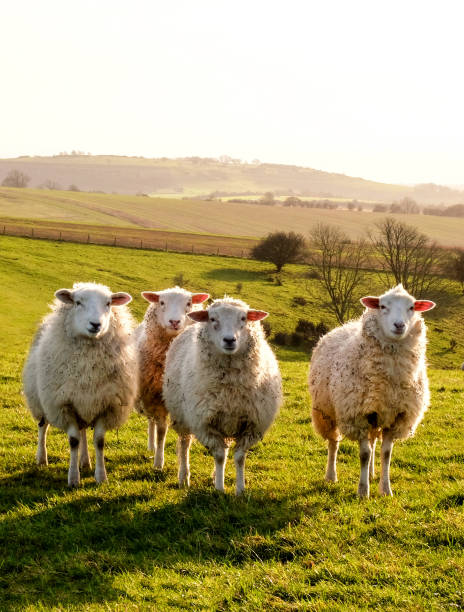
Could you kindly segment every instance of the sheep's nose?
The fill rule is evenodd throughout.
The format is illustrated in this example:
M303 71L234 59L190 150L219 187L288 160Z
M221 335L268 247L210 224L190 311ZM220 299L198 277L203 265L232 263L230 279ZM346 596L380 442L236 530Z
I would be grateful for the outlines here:
M90 324L92 327L92 331L98 332L100 329L101 328L101 324L98 322L90 322Z
M224 344L230 347L232 347L236 342L236 338L234 337L223 337L223 340Z
M180 324L180 320L169 320L169 323L173 328L177 329Z
M394 327L399 331L404 329L405 327L405 323L403 322L394 322Z

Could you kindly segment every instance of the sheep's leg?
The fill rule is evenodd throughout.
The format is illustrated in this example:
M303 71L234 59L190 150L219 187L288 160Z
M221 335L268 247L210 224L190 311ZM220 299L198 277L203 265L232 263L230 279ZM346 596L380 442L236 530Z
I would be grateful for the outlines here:
M189 455L190 446L192 441L192 437L189 433L185 435L179 435L177 443L177 452L179 464L178 479L179 487L190 487L190 478Z
M95 422L94 436L95 456L95 478L96 482L100 484L106 481L107 477L104 459L104 444L105 428L102 420L100 419Z
M236 449L234 453L234 459L236 470L236 494L237 496L243 493L245 489L245 465L246 455L247 451L242 449Z
M155 449L155 423L154 419L148 418L148 445L147 447L149 451L154 451Z
M371 452L371 446L368 437L360 440L359 443L360 468L360 478L358 488L358 495L361 497L369 497L369 467L372 453Z
M217 447L211 451L213 455L215 463L214 482L215 488L220 491L224 493L224 480L226 460L227 461L228 447Z
M328 455L326 471L325 477L326 481L331 482L337 482L337 478L336 463L339 444L339 440L334 440L328 439Z
M48 465L48 460L46 444L48 428L49 428L49 424L43 416L38 425L38 444L36 456L36 463L39 465Z
M156 448L154 460L154 468L162 469L164 465L164 451L165 443L168 427L167 423L167 419L165 415L157 418L156 425Z
M374 479L375 475L375 451L376 447L377 437L376 435L371 435L370 437L371 451L371 457L369 465L369 474L370 480Z
M79 462L79 455L80 433L76 422L68 426L67 432L70 449L70 462L68 474L68 487L77 487L80 481Z
M379 491L381 495L387 495L392 496L392 492L390 482L390 464L393 445L393 439L391 434L384 431L383 436L381 450L381 477L379 485Z
M80 468L82 469L86 468L91 469L91 462L88 449L87 437L86 432L86 428L80 429Z

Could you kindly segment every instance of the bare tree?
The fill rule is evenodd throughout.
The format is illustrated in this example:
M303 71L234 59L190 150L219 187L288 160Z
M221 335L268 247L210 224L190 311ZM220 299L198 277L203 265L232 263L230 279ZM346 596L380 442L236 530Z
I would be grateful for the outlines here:
M436 275L441 272L445 255L444 250L415 227L388 217L376 225L378 232L371 236L371 241L383 270L387 275L389 285L393 281L397 284L402 283L406 290L417 297L421 297L433 287L436 288L437 279Z
M2 186L10 187L25 188L28 184L30 180L30 177L24 173L17 170L11 170L7 175L3 181Z
M464 250L457 250L453 253L450 265L450 272L453 279L459 282L462 291L464 294Z
M306 243L303 235L292 232L287 233L283 232L275 232L269 234L258 243L252 250L251 255L254 259L272 262L276 267L278 273L286 264L299 262L303 259L306 249Z
M329 299L329 307L338 320L341 325L351 317L355 308L359 303L359 296L356 292L362 278L362 268L367 263L369 250L366 241L352 242L345 233L337 227L321 223L316 225L310 232L310 241L311 251L308 257L311 265L315 267L318 273L314 277Z

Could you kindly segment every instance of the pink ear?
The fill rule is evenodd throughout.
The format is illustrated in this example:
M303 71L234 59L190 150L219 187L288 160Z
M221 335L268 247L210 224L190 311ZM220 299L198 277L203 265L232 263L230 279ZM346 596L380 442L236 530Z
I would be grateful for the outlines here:
M414 310L417 311L421 312L426 311L433 309L436 305L433 301L423 300L416 300L414 304Z
M247 316L247 320L252 321L259 321L267 317L269 313L265 312L266 311L254 310L248 310Z
M366 296L368 297L364 297L360 300L363 305L369 308L374 309L378 309L379 307L379 299L378 297Z
M209 294L205 293L195 293L197 294L192 294L192 303L195 304L201 303L205 301L210 297Z
M158 303L159 299L159 295L157 293L149 291L146 291L141 293L142 297L148 301L152 303Z
M121 292L116 292L118 293L113 293L111 299L111 304L114 306L121 306L128 303L133 300L129 293Z
M199 311L194 311L187 313L187 316L191 319L196 322L204 322L208 321L208 311L206 310L197 310Z

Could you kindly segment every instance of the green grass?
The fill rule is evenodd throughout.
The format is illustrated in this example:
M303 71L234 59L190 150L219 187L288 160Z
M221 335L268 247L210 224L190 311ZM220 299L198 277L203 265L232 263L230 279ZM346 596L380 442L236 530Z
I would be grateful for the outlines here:
M97 488L90 473L85 473L80 490L66 490L68 451L65 434L52 429L49 439L49 467L38 469L34 464L36 428L21 398L20 369L36 324L46 311L54 290L78 279L105 282L115 290L124 289L134 294L133 312L141 318L145 305L138 291L170 286L174 275L183 271L187 286L219 296L226 292L236 295L236 283L242 283L241 296L257 308L269 308L272 331L291 330L299 316L334 325L322 299L310 301L306 307L292 307L292 296L306 294L300 266L290 266L278 287L267 265L251 261L4 238L0 238L0 271L1 275L0 328L2 333L0 439L0 610L331 610L376 608L418 610L462 609L464 605L463 569L464 559L464 374L455 368L464 360L462 318L464 299L451 283L443 293L439 307L429 316L432 404L414 439L395 446L392 464L393 499L379 498L375 485L371 500L360 502L355 495L358 473L357 449L352 442L342 442L339 461L339 484L324 483L325 445L312 431L306 381L308 356L299 350L278 350L284 380L285 404L272 430L248 456L246 496L234 498L232 461L228 463L225 496L214 492L211 482L212 460L198 443L193 448L191 491L178 491L176 484L175 434L168 432L166 472L155 475L146 445L145 420L134 414L124 429L107 434L108 483ZM445 348L451 338L459 340L456 354Z
M297 231L306 235L317 222L331 223L341 228L353 239L365 236L366 232L373 229L374 224L384 219L386 215L364 211L331 210L276 206L272 207L257 205L168 198L153 198L132 196L26 189L0 188L0 219L13 218L93 224L106 226L106 231L111 232L111 226L139 228L148 228L233 236L259 237L276 230ZM398 219L413 225L439 243L450 247L463 246L464 219L423 215L396 215Z

